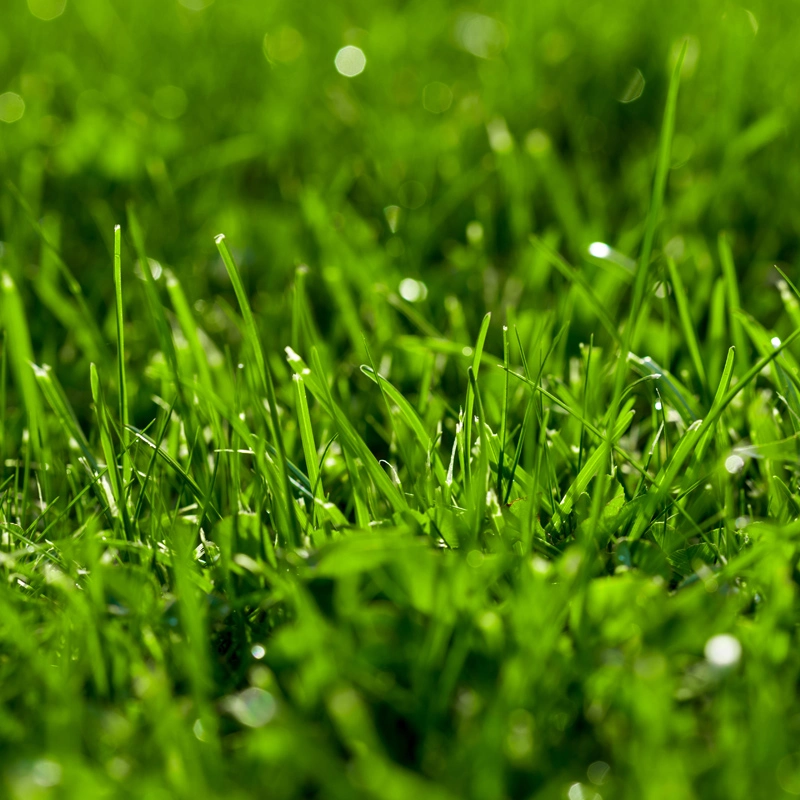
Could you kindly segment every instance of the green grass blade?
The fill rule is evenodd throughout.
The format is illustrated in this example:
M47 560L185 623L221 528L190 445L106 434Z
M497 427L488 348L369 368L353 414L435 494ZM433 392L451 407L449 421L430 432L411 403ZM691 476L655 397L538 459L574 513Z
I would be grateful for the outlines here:
M31 367L34 361L28 324L23 303L16 284L9 273L5 272L1 276L3 303L3 319L13 374L22 397L27 416L31 439L36 456L40 463L48 463L45 454L48 445L47 426L44 421L43 410L33 371Z
M800 336L798 329L771 353L754 364L737 384L725 392L720 398L716 399L708 415L704 420L696 422L689 428L662 471L662 475L655 481L648 493L647 500L637 519L631 534L633 540L639 539L649 524L651 516L655 509L663 503L686 462L696 451L696 446L709 431L713 429L723 412L736 396L747 387L750 382L790 344ZM690 476L694 473L690 469L686 474Z
M738 284L738 279L733 259L729 235L722 231L718 237L718 249L726 295L730 329L733 343L736 348L737 358L743 370L747 371L750 366L750 359L747 346L747 342L740 322L735 313L738 310L742 308Z
M697 377L704 393L708 393L708 381L696 334L695 327L691 317L687 295L679 272L673 259L668 256L666 260L684 338Z
M266 364L257 331L256 325L238 269L228 247L224 234L219 234L214 238L234 289L245 324L245 334L252 354L255 359L262 389L264 390L269 407L268 421L272 438L279 455L279 467L283 477L283 487L289 526L287 534L294 545L299 544L299 530L295 504L292 500L287 457L278 417L277 401L271 374Z
M121 227L117 224L114 229L114 274L117 346L118 389L119 397L119 415L121 426L121 436L123 451L123 481L127 484L131 469L130 461L127 452L129 441L129 434L127 428L129 424L128 397L128 389L125 366L124 315L122 287L121 256ZM145 264L142 269L150 269Z
M306 385L319 403L335 423L343 448L347 448L352 457L359 459L373 482L395 511L401 511L407 509L407 502L344 414L335 402L322 372L322 366L316 351L312 351L312 356L315 366L313 372L299 356L288 348L287 353L287 360L294 373L302 375Z
M655 175L650 205L645 226L645 232L635 277L633 295L628 321L631 337L625 350L636 349L638 337L636 332L641 329L646 321L646 314L641 313L649 271L649 266L662 209L670 165L673 137L675 125L677 101L681 72L688 44L684 42L679 55L674 65L670 80L665 111L660 136Z
M123 482L113 444L105 401L96 366L91 363L90 370L91 388L99 430L102 449L108 473L113 504L109 503L113 517L117 520L120 527L120 532L123 538L130 539L126 517L126 502Z
M473 410L474 404L473 383L470 379L468 383L465 408L463 441L464 439L464 460L465 480L468 487L470 483L471 469L472 426ZM471 367L475 380L477 379L485 342L491 320L491 313L487 313L483 319L474 350Z
M531 237L531 242L535 248L543 254L547 261L553 266L572 284L580 291L588 305L611 337L618 345L622 345L622 339L617 326L610 317L603 302L598 296L587 279L581 272L570 265L566 260L537 237Z

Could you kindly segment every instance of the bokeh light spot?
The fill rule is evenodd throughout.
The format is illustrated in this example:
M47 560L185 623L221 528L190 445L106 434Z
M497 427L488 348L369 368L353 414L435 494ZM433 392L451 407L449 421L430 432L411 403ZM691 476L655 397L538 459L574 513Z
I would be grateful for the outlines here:
M225 705L227 709L241 724L253 728L263 727L274 717L276 710L276 702L271 694L259 688L251 687L227 699Z
M28 7L33 16L44 21L49 21L55 19L63 14L67 4L67 0L27 0Z
M487 125L487 132L490 145L493 151L499 154L503 154L511 152L514 146L514 141L504 118L498 117L491 120Z
M399 288L400 295L408 302L418 302L426 298L428 291L426 286L423 282L410 278L406 278L401 281Z
M740 455L734 454L725 459L725 469L731 474L735 474L742 470L744 466L744 460Z
M153 107L159 115L166 119L172 120L177 119L182 116L186 109L188 101L184 90L177 86L171 85L166 85L158 88L154 93L153 98Z
M12 123L17 121L22 118L25 110L25 103L21 96L12 92L7 92L0 95L0 121L7 123Z
M712 666L720 668L726 668L731 667L738 663L741 657L742 651L740 642L733 636L729 634L722 634L714 636L707 641L704 652L706 659Z
M423 92L423 105L425 109L434 114L440 114L449 109L452 103L453 97L452 92L446 84L439 82L432 82L424 87Z
M254 659L259 660L263 659L266 654L266 649L260 644L254 644L251 649L251 654Z
M401 205L406 208L412 210L419 208L424 204L427 198L427 192L424 186L418 181L408 181L400 186L399 193L399 200Z
M478 246L483 242L484 236L484 230L483 226L479 221L473 220L466 227L466 235L469 243L474 246Z
M776 774L777 781L780 786L787 794L796 796L800 795L800 753L793 753L782 758L777 767Z
M214 0L177 0L181 5L191 11L201 11L212 4Z
M506 29L498 20L485 15L474 13L462 13L456 21L455 36L456 40L463 49L477 57L485 59L490 59L499 55L507 47L508 39Z
M602 797L590 787L585 786L580 783L573 783L568 790L568 796L569 800L602 800Z
M384 215L390 230L392 234L397 233L400 217L401 210L399 206L395 205L390 205L384 208Z
M625 104L630 103L640 98L643 93L645 86L645 80L641 71L636 69L627 84L625 89L619 99L621 103Z
M528 153L536 158L544 156L550 150L551 146L550 138L545 131L538 129L533 129L527 135L525 141L525 146Z
M608 258L611 253L611 248L606 244L602 242L594 242L589 245L588 250L591 256L602 259Z
M356 46L348 45L337 52L334 62L337 70L340 74L346 77L354 77L360 74L364 71L366 64L366 57L363 51Z
M293 28L284 26L275 33L264 34L263 43L263 52L268 61L272 63L290 63L296 60L303 52L305 45L303 38L299 32Z
M587 770L587 776L592 783L596 785L602 785L605 781L610 771L610 766L606 762L600 761L591 763Z

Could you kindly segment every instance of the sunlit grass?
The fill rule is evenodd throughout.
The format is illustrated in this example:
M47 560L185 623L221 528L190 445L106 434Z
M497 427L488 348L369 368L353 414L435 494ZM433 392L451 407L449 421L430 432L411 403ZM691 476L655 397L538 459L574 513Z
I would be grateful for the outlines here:
M0 433L0 784L13 797L439 799L775 798L800 794L798 604L800 521L800 302L794 270L796 189L790 139L796 23L783 2L750 10L679 3L666 10L630 0L614 8L544 2L532 7L320 7L312 19L252 2L111 3L37 0L14 10L0 40L0 61L14 76L0 87L0 240Z

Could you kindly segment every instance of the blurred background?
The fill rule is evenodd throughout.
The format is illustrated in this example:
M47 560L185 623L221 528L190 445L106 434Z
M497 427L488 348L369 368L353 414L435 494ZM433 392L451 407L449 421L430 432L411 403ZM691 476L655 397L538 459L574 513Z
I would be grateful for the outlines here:
M749 309L767 317L780 306L772 264L792 270L796 260L800 177L795 134L800 94L800 17L794 0L740 3L558 0L457 3L438 0L296 4L233 0L6 0L0 18L0 145L2 266L25 288L36 352L85 384L86 356L71 324L76 310L36 224L59 249L113 342L111 249L114 223L126 224L126 206L132 202L142 222L148 255L180 276L207 332L221 335L228 324L215 299L231 294L212 236L223 231L234 248L261 319L272 321L275 351L289 343L287 294L299 264L310 267L308 289L324 333L346 342L356 335L352 326L335 324L336 302L352 302L361 324L380 338L379 299L396 292L430 321L458 339L460 325L473 334L486 309L547 309L564 302L565 280L537 256L529 235L541 237L583 271L606 302L620 302L609 281L626 285L625 273L637 255L649 199L670 70L684 41L687 46L660 244L680 263L701 326L718 268L715 237L728 228ZM599 326L577 299L571 336L582 341ZM146 359L150 328L134 325L128 337L132 358ZM132 247L124 269L134 268Z

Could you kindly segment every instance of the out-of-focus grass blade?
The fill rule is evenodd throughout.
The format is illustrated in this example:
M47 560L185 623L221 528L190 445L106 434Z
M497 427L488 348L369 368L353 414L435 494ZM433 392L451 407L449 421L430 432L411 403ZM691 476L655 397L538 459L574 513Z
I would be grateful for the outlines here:
M70 438L76 443L82 455L86 460L93 472L98 472L98 465L90 449L89 444L62 387L49 365L39 366L32 364L35 378L43 395L56 415L62 427Z
M129 433L127 429L129 423L128 400L128 391L125 367L124 316L122 288L121 259L121 225L116 225L114 229L114 278L116 310L117 357L118 379L119 407L123 453L123 484L127 484L131 469L130 459L127 452L129 440ZM143 265L143 269L149 269L148 265ZM124 502L124 498L120 498L118 502Z
M3 271L0 281L2 285L4 321L7 346L10 356L13 374L21 393L27 415L30 434L36 456L40 463L45 464L45 451L47 447L47 427L44 421L42 405L31 366L34 362L29 330L22 299L14 281L9 273Z
M692 320L687 295L680 274L674 261L671 257L667 257L666 261L677 307L684 339L701 386L704 393L708 393L708 382L696 335L694 324Z
M706 342L705 353L705 363L709 386L718 385L721 377L726 349L730 343L728 331L731 327L727 321L729 314L725 283L724 279L720 277L714 283L711 293L705 337Z
M722 270L728 309L731 334L737 354L737 359L740 363L743 370L749 369L750 363L746 339L744 335L740 321L735 312L741 308L741 303L738 285L738 279L734 263L729 236L724 232L720 232L718 239L718 249Z
M570 265L566 260L537 237L532 236L530 240L534 247L542 253L548 262L558 270L563 276L580 290L592 311L615 342L619 345L621 344L621 337L617 326L608 314L603 303L597 295L589 282L581 272Z
M187 341L198 376L204 387L208 390L212 390L212 379L207 356L201 342L195 320L182 286L178 278L170 269L165 269L165 281L168 294L182 331Z
M474 357L474 348L449 339L439 338L421 338L409 335L396 337L395 345L399 348L408 352L418 354L439 353L465 359ZM489 367L495 366L500 359L495 354L487 353L484 349L481 360L483 364Z
M127 209L128 225L131 237L144 279L145 290L161 348L176 382L177 389L179 377L177 358L169 325L162 305L159 299L158 287L146 253L143 234L140 223L132 203L129 203Z
M675 127L676 109L681 71L688 43L684 42L682 48L673 68L669 86L665 112L660 137L656 169L650 206L645 227L645 231L634 283L634 288L628 323L630 338L627 349L637 349L637 331L642 329L646 322L647 314L642 312L644 296L649 272L649 266L661 213L670 165L672 142Z
M104 338L97 324L94 314L90 311L83 294L82 288L73 274L58 252L49 241L31 208L17 187L8 180L7 186L16 199L22 209L24 214L42 241L44 246L49 249L55 262L58 266L70 292L73 296L80 312L83 326L89 331L94 343L93 350L100 354L105 354L107 351Z

